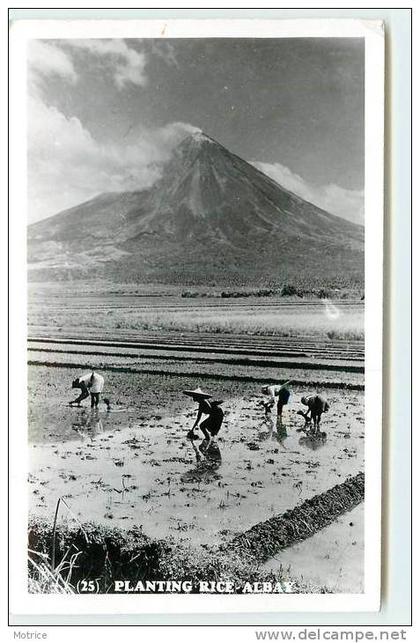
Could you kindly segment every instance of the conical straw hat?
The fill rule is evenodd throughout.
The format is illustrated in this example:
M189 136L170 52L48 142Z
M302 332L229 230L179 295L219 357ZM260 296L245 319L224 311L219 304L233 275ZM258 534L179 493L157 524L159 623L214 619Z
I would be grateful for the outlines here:
M210 398L213 396L210 394L204 393L199 386L196 389L192 390L184 390L183 393L189 396L194 397L194 396L206 398Z

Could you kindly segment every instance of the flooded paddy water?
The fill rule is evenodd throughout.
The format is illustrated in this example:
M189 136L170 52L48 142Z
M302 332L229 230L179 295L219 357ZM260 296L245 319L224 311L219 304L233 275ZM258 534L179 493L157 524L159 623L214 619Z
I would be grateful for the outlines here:
M296 579L311 583L318 586L324 585L334 592L353 593L362 593L364 589L364 502L354 509L339 517L335 522L321 530L313 536L280 552L263 565L263 569L269 571L283 570L290 574Z
M91 521L121 527L141 526L147 536L193 545L222 543L258 523L291 508L364 470L364 396L362 392L331 389L325 392L332 408L323 418L322 429L327 435L319 440L302 432L304 421L297 413L302 395L311 391L295 386L282 424L278 425L274 416L266 417L259 404L259 384L206 379L202 382L183 376L106 373L106 392L113 400L113 410L68 407L66 403L74 394L70 387L76 371L66 368L31 366L29 381L29 421L30 461L29 490L31 515L53 520L57 500L62 497L67 504L60 509L59 521ZM198 385L224 400L225 420L218 438L210 447L201 439L193 442L185 437L196 416L195 404L181 391ZM346 546L346 530L338 522L333 525L338 546L330 537L322 537L324 529L299 547L317 538L316 551L327 562L334 551ZM305 549L295 552L290 548L278 556L299 573L296 559L309 557ZM356 569L363 555L362 534L345 555ZM345 591L346 583L338 583L336 591ZM353 584L360 586L360 577Z

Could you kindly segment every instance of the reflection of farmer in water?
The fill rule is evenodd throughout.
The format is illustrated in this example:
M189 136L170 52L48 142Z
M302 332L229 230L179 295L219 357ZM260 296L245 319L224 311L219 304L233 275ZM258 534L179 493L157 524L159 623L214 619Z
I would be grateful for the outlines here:
M300 411L298 413L304 417L306 422L310 422L309 415L314 425L315 432L319 432L320 420L323 413L328 411L330 407L326 399L318 394L314 394L316 395L306 396L301 398L302 405L303 404L309 408L306 412Z
M83 409L78 417L72 424L72 429L84 438L88 432L90 436L98 434L103 432L103 425L97 409L91 409L89 414L86 409Z
M266 428L266 431L259 431L258 438L260 441L271 440L275 441L282 445L285 449L283 442L288 436L287 432L286 427L279 419L275 422L271 415L266 415L259 428ZM276 426L276 430L274 431L275 426Z
M104 382L104 378L93 370L92 371L76 378L72 383L72 388L77 388L81 389L80 395L74 400L69 403L71 405L76 404L80 407L80 402L89 397L90 393L91 401L91 408L97 408L99 403L100 394L103 390Z
M327 440L327 434L324 432L319 432L315 433L308 433L299 439L299 444L308 448L315 451L325 445Z
M199 426L207 441L209 440L217 435L221 427L224 417L224 412L220 407L221 401L208 401L212 396L203 392L200 388L193 390L184 390L183 393L189 396L198 403L198 410L196 419L192 428L186 436L192 440L200 438L194 433L194 429ZM200 422L202 415L206 415L208 416L200 425Z
M287 386L291 382L286 382L281 385L266 385L262 387L262 393L269 398L267 401L262 401L262 405L264 406L266 414L269 414L277 402L277 417L280 422L282 418L283 407L288 403L291 394Z
M221 451L216 441L204 439L197 449L196 445L191 438L191 443L194 449L196 458L196 466L192 469L182 474L181 479L184 482L203 481L208 482L221 477L216 473L222 462Z
M194 443L192 443L196 454L196 458L197 462L205 460L214 467L219 467L222 461L220 449L217 442L212 441L205 439L200 444L198 450Z

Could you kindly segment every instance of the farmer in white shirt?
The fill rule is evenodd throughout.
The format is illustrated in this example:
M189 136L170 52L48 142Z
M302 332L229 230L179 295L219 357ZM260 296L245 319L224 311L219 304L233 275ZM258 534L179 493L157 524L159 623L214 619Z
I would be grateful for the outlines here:
M100 393L102 393L104 384L104 378L99 374L92 370L92 371L76 378L72 383L72 388L81 388L81 394L74 400L70 402L70 406L77 403L80 407L80 402L90 396L91 398L91 408L97 408L99 403Z
M277 404L277 417L279 421L281 421L283 408L288 402L291 394L289 389L287 387L290 381L288 381L281 385L275 385L277 384L263 386L261 390L264 395L269 397L268 401L263 401L262 403L265 409L266 414L270 413L272 408Z

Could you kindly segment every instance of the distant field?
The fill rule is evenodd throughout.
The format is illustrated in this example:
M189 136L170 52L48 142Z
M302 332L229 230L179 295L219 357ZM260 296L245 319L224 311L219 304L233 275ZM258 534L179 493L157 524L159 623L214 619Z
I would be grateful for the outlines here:
M250 296L230 298L212 297L191 298L169 293L158 295L150 291L142 297L120 289L98 292L86 290L75 292L61 288L31 287L29 293L28 319L29 335L35 335L39 329L69 330L73 328L79 331L94 329L106 331L181 332L262 335L271 335L287 337L312 336L333 339L360 340L364 338L364 301L352 299L335 300L312 298L305 299L279 296L263 297Z

